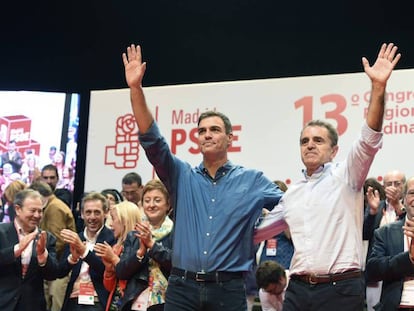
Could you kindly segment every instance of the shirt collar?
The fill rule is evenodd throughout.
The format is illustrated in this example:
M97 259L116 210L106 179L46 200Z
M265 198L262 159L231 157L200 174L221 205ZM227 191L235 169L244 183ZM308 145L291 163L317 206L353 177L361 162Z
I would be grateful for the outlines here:
M222 176L226 175L229 171L235 167L230 161L228 161L224 164L217 170L216 175L214 179L218 179L219 178ZM198 167L198 169L199 171L207 176L209 176L208 172L203 163L202 161Z
M310 179L316 179L322 175L324 171L332 165L332 163L330 162L323 164L310 176L307 175L307 170L305 169L302 170L302 172L304 175L305 179L309 180Z
M14 220L14 225L16 230L19 235L23 235L23 236L29 233L24 232L23 228L22 227L18 221L16 217ZM39 230L37 226L32 232L38 230Z
M92 243L96 243L97 238L103 229L105 225L103 225L97 232L93 239L89 238L89 237L87 233L87 229L85 226L84 232L84 236L87 242Z

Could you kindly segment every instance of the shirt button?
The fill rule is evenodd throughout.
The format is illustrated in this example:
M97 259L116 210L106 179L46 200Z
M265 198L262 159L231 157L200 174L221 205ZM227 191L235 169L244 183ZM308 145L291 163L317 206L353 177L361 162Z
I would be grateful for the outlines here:
M215 202L215 199L214 198L210 201Z
M209 219L212 219L214 217L210 216L209 215Z
M206 233L207 236L210 236L210 233Z
M207 255L207 251L202 252L205 254L203 255Z

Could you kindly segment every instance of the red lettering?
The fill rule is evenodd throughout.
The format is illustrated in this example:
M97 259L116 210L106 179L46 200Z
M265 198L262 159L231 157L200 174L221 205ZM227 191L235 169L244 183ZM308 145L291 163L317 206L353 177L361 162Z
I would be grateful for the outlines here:
M193 128L190 132L189 138L190 136L190 141L194 142L196 146L196 148L192 147L190 147L188 151L192 154L196 154L200 153L200 149L199 147L197 135L198 135L198 130L197 128Z
M173 154L176 154L176 147L179 145L183 145L186 140L186 133L184 129L173 129L171 133L171 150Z
M237 126L232 126L233 136L232 142L228 149L229 152L241 152L241 146L235 146L234 143L239 141L239 136L234 133L237 131L241 131L241 125L235 125Z

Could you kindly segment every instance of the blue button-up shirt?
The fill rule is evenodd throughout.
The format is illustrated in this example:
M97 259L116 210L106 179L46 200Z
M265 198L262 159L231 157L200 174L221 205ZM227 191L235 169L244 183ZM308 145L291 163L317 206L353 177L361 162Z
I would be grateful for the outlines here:
M201 271L209 272L214 271L250 271L255 255L253 240L254 226L261 213L263 208L272 209L278 202L283 193L279 188L259 171L245 168L228 162L218 170L215 177L211 178L201 163L198 167L192 167L172 154L166 140L161 135L155 121L149 130L144 134L139 135L140 142L153 166L170 193L175 215L175 228L172 263L174 267L196 272Z

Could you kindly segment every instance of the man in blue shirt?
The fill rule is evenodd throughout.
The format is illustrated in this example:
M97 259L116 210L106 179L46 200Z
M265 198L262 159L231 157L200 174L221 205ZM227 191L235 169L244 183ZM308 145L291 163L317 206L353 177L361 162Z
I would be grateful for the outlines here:
M264 207L271 209L279 200L282 194L279 188L260 172L235 165L228 160L227 152L233 138L232 127L229 119L219 112L209 111L200 115L198 122L198 142L204 160L198 167L193 167L179 159L172 153L166 141L160 132L146 103L142 87L142 81L147 64L142 62L140 46L131 45L123 55L127 83L130 88L132 108L138 125L140 142L159 177L166 186L171 194L175 215L175 223L174 246L172 262L173 266L166 295L165 310L214 310L237 311L246 310L246 301L244 285L244 274L251 269L255 254L252 237L255 223Z

